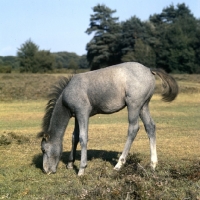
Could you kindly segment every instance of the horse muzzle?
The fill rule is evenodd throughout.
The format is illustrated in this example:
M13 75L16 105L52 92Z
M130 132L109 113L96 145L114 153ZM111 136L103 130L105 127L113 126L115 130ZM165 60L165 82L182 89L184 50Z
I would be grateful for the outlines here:
M55 172L57 171L49 170L45 170L43 167L43 172L48 175L53 174L57 173Z

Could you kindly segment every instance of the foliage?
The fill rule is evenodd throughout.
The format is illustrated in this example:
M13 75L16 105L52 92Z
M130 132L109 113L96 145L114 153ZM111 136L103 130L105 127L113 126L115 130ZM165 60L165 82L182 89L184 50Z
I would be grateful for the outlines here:
M33 42L29 39L23 44L21 46L18 50L17 54L20 64L20 72L30 72L34 73L41 72L46 72L53 69L54 59L54 58L50 53L49 51L41 50L39 50L39 46L38 46Z
M47 72L53 70L53 67L55 60L54 56L49 52L51 51L40 50L42 51L39 51L35 54L34 59L35 59L32 71L33 73L42 72Z
M81 57L80 55L79 62L79 68L81 69L85 69L89 68L89 65L87 60L87 56L86 55L82 55Z
M90 26L86 31L87 34L92 34L93 32L94 36L93 39L88 43L86 47L87 53L87 59L92 70L95 70L100 68L119 63L119 54L117 50L117 45L118 45L117 41L119 40L119 25L117 22L118 18L112 16L116 11L109 8L104 5L99 4L93 8L93 10L95 14L91 15L90 22Z
M71 69L76 73L78 69L85 69L89 68L93 70L124 62L134 61L139 62L149 67L155 67L162 68L166 71L172 73L190 73L188 74L200 73L200 19L196 19L186 5L183 3L176 6L172 4L163 9L161 13L151 15L147 21L142 21L135 16L131 16L128 20L120 22L118 17L113 17L116 11L109 8L105 5L98 4L92 8L94 13L90 16L90 24L85 33L93 35L93 38L86 44L87 55L80 56L75 53L63 52L54 53L44 50L39 50L39 46L29 39L18 49L17 57L12 56L0 57L0 73L11 73L12 70L18 70L20 66L20 72L55 72L62 71L66 69Z
M60 69L64 68L67 69L75 69L73 70L82 69L87 69L89 67L88 64L86 56L87 55L79 56L75 53L63 52L52 53L55 57L55 62L56 60L55 67L55 68Z
M28 40L23 44L21 46L18 50L17 55L19 59L20 63L20 69L21 67L20 71L23 72L32 72L35 60L34 59L35 54L39 51L39 47L29 39L30 40Z
M19 64L18 59L14 56L0 56L0 73L11 73L13 69L15 69L19 68Z
M0 63L0 73L11 73L12 69L12 67L8 65L1 65Z
M122 62L126 62L133 61L138 62L146 66L151 67L155 67L155 65L156 57L154 52L152 48L148 45L143 43L141 39L137 39L135 42L134 49L134 51L129 51L121 58Z
M100 68L123 62L134 61L139 62L149 67L159 67L164 69L168 72L181 73L200 73L200 49L199 51L200 40L199 36L200 32L200 20L195 19L188 7L184 3L176 5L178 6L176 8L173 4L168 7L164 8L160 14L155 14L149 17L149 21L143 22L135 16L124 22L119 23L117 17L113 18L111 15L117 11L112 10L104 5L98 5L93 8L95 14L90 17L90 26L85 33L91 34L92 33L95 35L87 45L87 58L90 64L91 70Z
M157 58L157 65L162 67L169 72L173 71L177 72L188 73L193 73L197 72L196 65L196 58L194 45L197 40L196 35L196 31L198 26L197 21L190 12L190 10L183 4L178 4L176 8L172 5L164 9L161 14L150 16L150 20L153 24L157 36L161 40L155 45L155 49Z
M50 73L57 72L55 73L65 72L69 69L71 69L76 73L81 69L87 69L90 67L89 66L86 55L84 55L80 56L75 53L63 52L52 53L49 51L36 49L36 50L33 54L35 56L31 56L30 57L31 53L28 53L28 51L32 51L34 50L34 46L39 47L37 45L30 40L29 40L24 43L26 44L21 45L21 48L18 53L19 53L19 57L13 56L0 56L0 73L11 73L13 69L14 71L39 73L52 72ZM27 51L27 56L21 56L24 55L24 51L26 52Z

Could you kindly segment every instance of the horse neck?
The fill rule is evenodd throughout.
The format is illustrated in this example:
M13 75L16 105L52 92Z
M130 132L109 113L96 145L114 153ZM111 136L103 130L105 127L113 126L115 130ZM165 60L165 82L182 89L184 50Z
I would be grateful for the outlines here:
M57 101L51 117L50 123L48 131L49 134L52 141L53 140L62 141L63 137L64 134L69 121L71 116L69 109L63 105L62 101L62 97L60 97Z

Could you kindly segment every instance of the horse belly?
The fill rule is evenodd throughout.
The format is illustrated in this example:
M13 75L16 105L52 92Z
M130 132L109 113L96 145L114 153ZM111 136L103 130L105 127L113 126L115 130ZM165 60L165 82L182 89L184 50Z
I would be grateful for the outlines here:
M122 99L121 98L117 99L117 97L113 98L109 99L111 98L102 97L104 98L100 98L92 104L92 112L96 114L109 114L117 112L124 108L126 105L125 106L125 101Z

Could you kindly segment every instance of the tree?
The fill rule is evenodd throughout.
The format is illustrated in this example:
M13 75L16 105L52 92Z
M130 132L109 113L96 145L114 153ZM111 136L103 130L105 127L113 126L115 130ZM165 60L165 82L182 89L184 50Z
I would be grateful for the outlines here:
M76 63L74 59L70 59L69 64L69 69L73 69L74 72L72 73L76 74L76 70L77 71L79 67L77 61Z
M122 61L125 62L134 62L132 61L138 62L146 66L151 67L155 67L155 61L156 59L155 54L153 50L149 45L145 44L144 43L141 39L139 39L135 41L134 50L128 52L122 57Z
M39 48L35 43L30 40L32 39L27 40L24 44L20 45L22 46L18 49L17 55L19 59L20 65L20 72L31 72L33 70L34 62L34 57L37 52L38 52Z
M17 54L20 64L20 72L30 72L34 73L41 72L46 72L53 69L54 61L55 61L54 56L49 52L51 51L39 50L39 46L37 45L29 39L23 44L21 46L18 50Z
M154 50L150 47L149 43L149 39L150 35L148 33L147 24L143 22L135 16L133 17L132 17L128 20L122 23L122 30L120 42L120 46L122 54L121 62L122 61L123 62L134 61L139 62L147 66L151 67L155 67L155 55Z
M47 72L53 70L55 61L55 57L49 52L51 51L42 50L37 52L36 53L34 57L34 64L32 70L33 73L37 73L38 72L42 73Z
M199 38L200 32L200 19L195 21L197 21L197 26L195 34L194 48L195 54L195 71L196 73L200 73L200 47L199 49L200 45L200 36Z
M89 67L89 65L87 60L87 56L86 55L82 55L79 60L79 68L84 69L90 68Z
M90 22L90 26L86 31L87 35L92 33L95 35L94 36L91 41L87 44L86 48L87 52L87 59L91 68L91 70L95 70L104 67L118 63L119 63L119 56L118 47L119 31L120 27L118 23L117 22L118 18L112 16L116 11L117 10L112 10L104 5L99 4L93 8L93 10L95 14L91 15Z
M4 62L2 58L0 56L0 73L11 73L12 69L12 67L10 63L8 62Z
M197 21L191 13L188 7L187 8L184 3L182 4L178 4L177 8L172 5L164 9L161 14L156 14L150 17L150 21L154 28L153 32L155 38L159 38L160 39L151 43L152 47L155 49L156 57L156 65L164 69L169 72L175 72L194 73L196 69L195 59L196 55L195 56L194 46L196 39Z
M145 36L145 28L143 24L140 19L135 16L133 17L132 17L128 20L124 22L120 23L122 24L120 42L120 47L123 55L125 55L127 52L134 51L134 47L137 39L141 39L144 40Z
M17 57L13 56L3 56L5 57L0 56L0 73L6 72L4 73L11 73L12 70L15 69L19 68L19 62Z
M71 66L70 62L73 60L76 64L77 65L79 65L79 62L80 56L79 56L75 53L63 52L59 52L57 53L53 53L53 54L55 57L56 66L54 67L59 68L68 68L66 69L70 68L70 64Z

